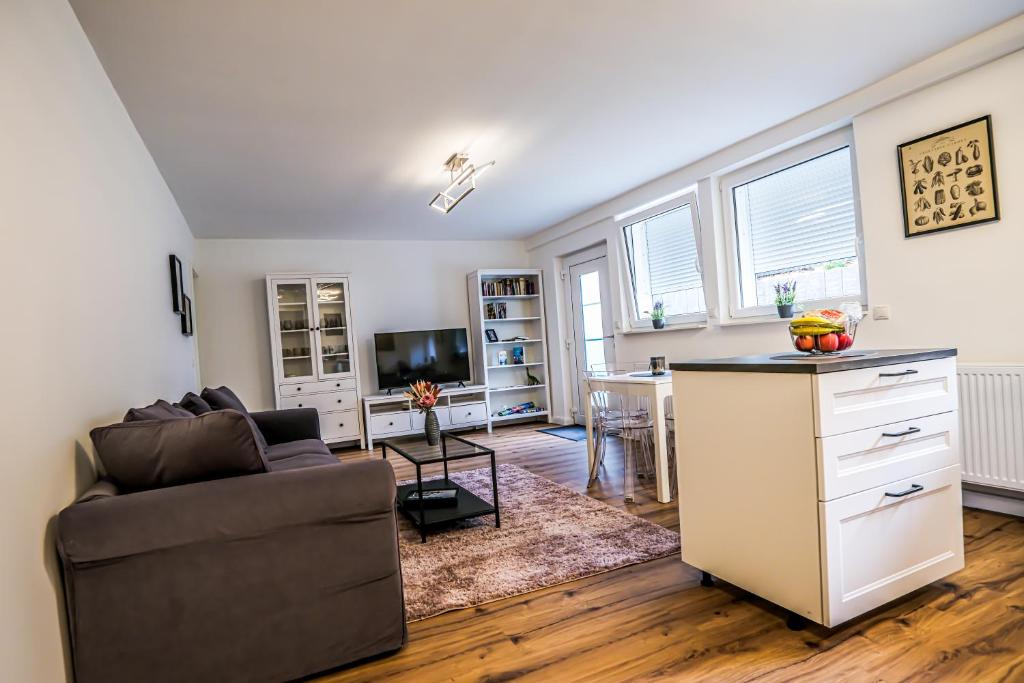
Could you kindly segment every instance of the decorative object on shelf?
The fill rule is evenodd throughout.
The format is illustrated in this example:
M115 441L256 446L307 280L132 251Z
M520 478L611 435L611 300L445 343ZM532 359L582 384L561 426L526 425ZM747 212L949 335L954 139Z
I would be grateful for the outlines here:
M840 304L840 309L824 309L805 312L797 319L790 322L789 330L794 348L802 352L814 354L822 354L842 352L853 346L857 326L862 316L860 304L853 302Z
M1000 220L990 116L987 115L898 145L905 238Z
M498 365L501 366L508 365L509 362L507 350L501 350L497 352L497 357Z
M485 306L485 319L490 320L497 319L496 309L494 303L487 303Z
M499 340L497 333L494 329L488 327L485 331L486 337L488 342L493 343L497 343Z
M517 365L525 364L524 348L523 346L512 346L512 364Z
M404 392L404 396L412 401L415 406L425 415L424 433L429 445L436 446L440 439L440 427L438 418L433 409L437 402L442 390L440 386L431 382L420 380L410 385L410 390Z
M193 323L191 303L191 299L187 296L183 294L183 310L180 314L182 334L186 336L193 336Z
M665 325L665 313L664 304L660 299L654 303L652 310L644 312L650 314L654 329L663 329Z
M497 319L507 319L507 306L505 302L498 302L495 307L496 311L496 315Z
M444 214L448 213L476 188L476 183L486 170L496 163L493 160L478 167L469 162L468 154L454 153L444 163L443 168L449 173L450 183L433 198L428 205Z
M524 415L536 412L541 412L543 409L536 406L535 402L529 401L509 407L504 407L494 415L498 417L502 417L512 415Z
M666 370L666 359L662 356L654 356L650 358L649 366L651 374L655 376L660 376L665 374Z
M774 286L775 296L775 303L777 307L779 317L785 319L792 318L797 286L796 280L777 281Z
M540 379L530 373L529 369L526 369L526 381L527 386L537 386L542 383Z
M172 312L180 314L184 311L184 288L182 264L176 255L170 254L169 259L172 289Z

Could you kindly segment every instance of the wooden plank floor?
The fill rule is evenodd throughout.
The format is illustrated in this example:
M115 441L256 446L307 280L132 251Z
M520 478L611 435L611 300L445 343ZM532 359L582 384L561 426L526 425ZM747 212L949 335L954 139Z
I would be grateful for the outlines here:
M786 629L783 611L730 585L701 588L696 572L673 556L473 608L448 613L410 624L408 645L401 652L334 672L315 680L333 683L353 681L627 681L656 679L683 681L1024 681L1024 520L976 510L965 510L966 569L832 631L816 625L798 633ZM493 435L475 431L471 437L496 448L499 462L513 463L582 492L586 491L586 445L535 432L539 424L497 428ZM638 491L637 504L623 503L621 458L612 457L600 482L587 493L596 498L670 528L679 528L675 504L658 504L652 493ZM379 448L375 453L353 450L338 452L343 461L380 456ZM415 476L412 466L394 460L399 479ZM464 460L458 470L480 465Z

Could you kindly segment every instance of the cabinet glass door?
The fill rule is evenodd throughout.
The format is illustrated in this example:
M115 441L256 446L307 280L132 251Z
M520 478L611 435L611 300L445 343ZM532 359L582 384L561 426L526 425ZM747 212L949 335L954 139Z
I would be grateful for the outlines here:
M279 360L283 377L287 381L301 381L315 379L313 320L309 280L281 280L273 282L277 301L275 306L278 343L275 353L279 354Z
M349 330L349 320L346 282L342 280L316 279L314 283L315 287L315 301L318 317L319 372L322 379L352 374L352 363Z

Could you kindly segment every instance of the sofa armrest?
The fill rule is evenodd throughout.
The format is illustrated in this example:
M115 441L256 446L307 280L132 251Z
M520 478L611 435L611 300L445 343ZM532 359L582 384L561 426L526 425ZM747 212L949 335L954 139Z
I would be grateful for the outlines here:
M390 464L374 460L250 475L115 496L73 504L58 516L57 541L64 574L73 665L78 683L146 680L155 670L163 672L163 680L216 681L232 679L269 681L290 680L403 646L406 637L395 511L395 481Z
M273 445L306 439L321 439L319 416L316 408L297 408L291 409L262 411L249 413L251 417L258 427L269 445Z

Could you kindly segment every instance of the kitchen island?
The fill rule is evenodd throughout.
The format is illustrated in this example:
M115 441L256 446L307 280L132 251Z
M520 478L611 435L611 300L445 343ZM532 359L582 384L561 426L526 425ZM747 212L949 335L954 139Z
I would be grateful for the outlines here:
M831 628L964 567L959 457L955 349L856 351L824 356L788 353L672 363L682 560L703 571L706 584L715 576L788 609L794 629L806 618Z

